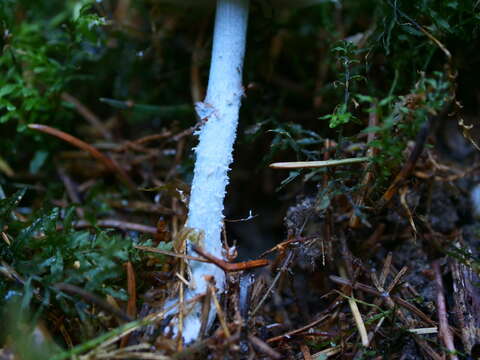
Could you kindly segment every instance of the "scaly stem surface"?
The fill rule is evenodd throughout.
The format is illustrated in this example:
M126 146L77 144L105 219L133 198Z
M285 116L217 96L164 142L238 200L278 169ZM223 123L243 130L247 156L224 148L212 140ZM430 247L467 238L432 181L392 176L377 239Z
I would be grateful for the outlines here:
M187 226L202 232L204 236L201 246L205 251L219 258L223 258L221 238L221 229L223 225L223 203L228 182L229 167L233 159L232 154L238 121L239 111L243 94L242 74L248 16L249 0L218 0L217 5L211 63L207 92L204 102L196 104L197 113L205 123L199 132L199 143L195 150L196 160L190 199ZM187 292L187 299L206 292L208 285L203 276L207 275L214 276L216 285L220 292L224 289L225 276L223 271L213 264L190 261L192 273L192 282L196 288ZM187 343L195 339L200 329L200 315L201 309L198 305L184 320L183 335ZM195 256L190 245L187 253ZM213 320L213 306L209 322Z

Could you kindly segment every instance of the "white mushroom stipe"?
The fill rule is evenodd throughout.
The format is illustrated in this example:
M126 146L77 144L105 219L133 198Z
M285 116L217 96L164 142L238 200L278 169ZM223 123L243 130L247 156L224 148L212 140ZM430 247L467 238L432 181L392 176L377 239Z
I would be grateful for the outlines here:
M249 6L249 0L217 0L213 45L208 86L205 100L201 103L196 104L197 113L205 122L199 132L199 144L195 149L196 159L189 206L188 220L186 226L203 232L204 238L201 245L205 251L219 258L224 258L222 249L221 236L225 191L228 181L228 169L233 159L232 154L238 121L239 111L243 94L242 74ZM225 276L223 271L213 264L190 261L192 275L191 282L195 284L195 289L188 289L185 301L208 291L205 276L213 276L219 293L224 291ZM192 342L198 337L201 325L201 305L197 304L192 311L183 320L183 338L186 343ZM215 307L211 306L210 314L208 322L210 326L215 316ZM197 256L188 245L187 250L189 255Z

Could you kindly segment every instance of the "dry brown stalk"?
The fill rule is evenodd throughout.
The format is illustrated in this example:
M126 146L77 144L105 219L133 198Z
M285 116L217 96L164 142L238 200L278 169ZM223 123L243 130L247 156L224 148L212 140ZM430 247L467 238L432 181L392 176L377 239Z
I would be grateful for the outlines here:
M96 159L103 164L108 170L117 175L120 180L124 183L132 190L137 190L136 186L134 183L121 167L112 159L102 153L91 145L67 133L49 126L40 124L31 124L27 126L34 130L35 130L54 136L66 142L87 152Z
M445 345L449 352L449 358L452 360L458 360L455 349L453 336L450 330L448 323L446 304L445 299L444 292L445 290L443 284L442 277L439 260L435 260L432 265L435 276L435 281L437 289L437 308L439 323L439 336Z
M230 263L216 257L206 252L197 245L192 245L193 250L206 259L210 262L216 265L226 272L230 272L241 271L255 268L262 267L269 265L269 261L266 259L260 259L243 262L234 263Z

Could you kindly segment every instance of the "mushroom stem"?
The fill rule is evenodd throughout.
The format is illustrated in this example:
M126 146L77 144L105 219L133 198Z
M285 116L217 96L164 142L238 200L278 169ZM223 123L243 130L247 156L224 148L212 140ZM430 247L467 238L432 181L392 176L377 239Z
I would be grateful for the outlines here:
M195 150L196 159L188 213L187 227L201 231L204 235L201 247L207 252L218 258L223 258L221 238L221 229L223 225L223 203L228 182L228 169L233 159L232 154L238 121L241 99L244 93L242 85L242 74L249 6L249 0L218 0L217 4L211 63L206 99L196 105L197 114L205 122L199 133L199 143ZM225 273L214 264L191 261L192 282L196 288L188 291L188 298L207 292L208 286L204 276L214 276L218 292L224 292ZM197 338L200 328L201 308L199 304L184 320L183 337L187 343ZM191 246L188 246L188 255L195 255ZM214 317L213 310L208 320L210 324Z

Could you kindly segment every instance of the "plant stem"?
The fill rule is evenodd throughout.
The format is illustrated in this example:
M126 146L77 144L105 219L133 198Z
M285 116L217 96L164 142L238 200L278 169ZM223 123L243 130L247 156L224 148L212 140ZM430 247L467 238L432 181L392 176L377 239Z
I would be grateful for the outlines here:
M207 252L218 258L223 258L220 233L223 223L223 203L228 182L228 169L233 159L232 154L238 121L239 111L243 94L242 79L242 72L245 49L248 16L249 0L218 0L216 14L212 54L207 94L204 102L196 104L197 113L202 120L206 120L199 133L199 143L195 150L196 156L194 175L190 199L187 226L202 232L204 236L201 246ZM217 289L223 292L225 276L223 271L213 264L191 261L192 279L196 289L189 291L187 298L206 292L208 284L205 280L204 275L214 276ZM185 319L183 335L186 343L195 339L200 329L201 307L199 304ZM194 255L193 250L189 245L187 254ZM209 324L213 319L213 311L209 318Z
M270 168L279 169L286 169L309 168L314 168L331 167L335 166L365 162L369 161L371 159L368 157L360 157L356 158L351 158L336 160L311 161L286 162L273 163L269 165Z

